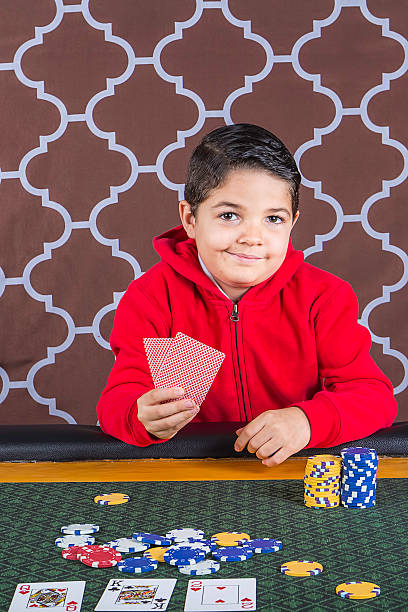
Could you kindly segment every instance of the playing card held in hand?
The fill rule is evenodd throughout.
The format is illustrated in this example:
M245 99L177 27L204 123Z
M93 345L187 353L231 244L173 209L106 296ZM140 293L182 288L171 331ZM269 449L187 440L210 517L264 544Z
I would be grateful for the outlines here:
M192 398L198 406L202 404L225 358L225 354L180 332L173 338L143 338L147 357L154 384L156 388L182 387L185 391L184 397Z

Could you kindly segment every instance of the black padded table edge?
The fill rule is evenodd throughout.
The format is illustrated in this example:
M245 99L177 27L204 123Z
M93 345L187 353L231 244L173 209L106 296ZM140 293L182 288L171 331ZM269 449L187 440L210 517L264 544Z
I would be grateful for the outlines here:
M130 445L103 433L99 426L75 425L0 425L0 461L62 461L151 458L224 458L249 456L249 452L236 453L232 447L236 438L235 430L244 424L238 423L190 423L169 441L144 447ZM328 448L324 452L338 454L341 448L348 446L365 446L375 448L379 455L394 456L408 456L408 422L401 422L379 431L365 438ZM315 453L323 453L322 449L306 448L294 456L308 456Z

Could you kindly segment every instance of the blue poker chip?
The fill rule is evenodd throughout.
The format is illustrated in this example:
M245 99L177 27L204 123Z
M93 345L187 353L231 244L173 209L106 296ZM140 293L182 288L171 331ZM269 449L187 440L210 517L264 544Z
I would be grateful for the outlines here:
M277 552L282 549L283 546L282 541L276 539L268 538L262 538L258 539L253 539L245 542L244 547L249 547L254 553L261 554L268 553Z
M117 568L120 572L136 574L149 572L154 570L158 568L159 562L153 559L150 559L146 557L134 557L132 558L128 558L122 561L118 562Z
M348 457L349 456L354 457L358 459L362 457L369 457L374 459L377 458L377 453L375 449L363 447L349 447L341 449L341 455L344 459L344 456Z
M138 533L133 533L132 538L139 541L159 546L169 546L173 543L169 538L156 534L144 532L136 532Z
M212 552L212 557L219 561L231 562L235 562L247 560L253 556L253 550L249 547L243 546L239 546L233 547L227 546L229 547L222 547Z
M203 549L179 546L172 546L164 553L163 557L165 562L171 565L178 566L182 566L193 565L206 559L206 553Z

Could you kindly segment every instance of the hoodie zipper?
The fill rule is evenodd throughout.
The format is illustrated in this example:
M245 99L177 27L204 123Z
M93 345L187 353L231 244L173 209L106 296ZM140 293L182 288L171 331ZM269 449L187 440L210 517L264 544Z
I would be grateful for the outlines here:
M242 397L243 404L245 417L246 422L248 422L248 417L246 408L245 401L244 391L242 378L239 358L238 341L237 326L239 319L238 302L234 303L232 312L230 318L235 324L235 336L237 356L238 368L240 378Z

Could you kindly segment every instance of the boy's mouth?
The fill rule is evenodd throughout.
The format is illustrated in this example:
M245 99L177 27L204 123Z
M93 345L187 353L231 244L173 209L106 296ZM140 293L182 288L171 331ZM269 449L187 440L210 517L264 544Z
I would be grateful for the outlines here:
M238 260L248 262L254 262L259 261L263 258L252 255L249 255L241 253L232 253L227 251L228 255L229 254Z

